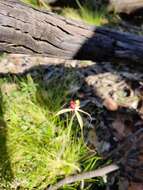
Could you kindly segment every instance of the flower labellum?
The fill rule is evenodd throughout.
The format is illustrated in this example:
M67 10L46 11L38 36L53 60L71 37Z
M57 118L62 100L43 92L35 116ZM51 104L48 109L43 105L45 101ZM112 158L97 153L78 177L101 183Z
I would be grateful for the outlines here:
M76 107L76 102L72 100L70 102L70 108L74 110Z
M75 101L71 100L70 103L70 108L74 110L77 109L81 108L80 107L80 101L78 100Z

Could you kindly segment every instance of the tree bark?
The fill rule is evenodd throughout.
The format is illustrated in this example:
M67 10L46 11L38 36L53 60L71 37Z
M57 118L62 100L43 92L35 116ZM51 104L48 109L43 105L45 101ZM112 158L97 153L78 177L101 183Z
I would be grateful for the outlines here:
M109 8L110 10L114 10L116 12L121 13L125 13L129 14L133 12L138 10L139 9L143 8L143 0L109 0Z
M91 26L83 24L83 23L70 20L49 12L41 10L36 9L19 2L15 0L0 0L0 52L14 53L33 54L38 54L45 55L51 57L56 57L68 59L86 59L93 60L100 59L104 60L116 58L114 59L127 59L133 61L142 62L143 56L143 38L129 33L124 33L110 29L102 27L96 28L95 26Z

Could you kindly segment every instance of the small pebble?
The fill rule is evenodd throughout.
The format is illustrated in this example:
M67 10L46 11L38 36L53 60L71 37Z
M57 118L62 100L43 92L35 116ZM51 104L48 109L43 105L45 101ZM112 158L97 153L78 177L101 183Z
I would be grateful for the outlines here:
M111 97L107 97L104 101L103 104L108 110L112 111L116 111L118 109L118 105Z

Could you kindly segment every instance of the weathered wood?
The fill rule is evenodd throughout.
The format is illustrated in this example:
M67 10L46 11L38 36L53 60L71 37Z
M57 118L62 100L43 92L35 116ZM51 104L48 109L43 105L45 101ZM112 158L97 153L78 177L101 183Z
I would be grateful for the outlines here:
M143 0L109 0L109 8L110 10L114 10L114 11L119 13L123 12L121 13L126 13L128 14L137 10L141 8L143 8Z
M0 52L14 53L35 54L35 53L44 55L51 57L56 57L70 59L89 59L93 60L98 59L102 59L106 60L109 58L114 58L118 59L121 58L128 59L134 61L142 62L143 56L143 38L132 34L124 33L106 28L102 27L96 28L96 27L83 24L83 23L70 20L49 12L35 9L19 2L14 0L0 0Z

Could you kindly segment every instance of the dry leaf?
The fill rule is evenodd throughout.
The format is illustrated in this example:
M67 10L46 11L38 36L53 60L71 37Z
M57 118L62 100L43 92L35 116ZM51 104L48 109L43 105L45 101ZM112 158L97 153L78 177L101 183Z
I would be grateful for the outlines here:
M137 183L131 182L131 183L128 188L128 190L143 190L143 183Z
M112 124L112 127L114 130L115 131L114 134L118 140L122 140L123 138L127 136L131 133L132 133L133 129L133 127L132 118L125 114L121 114L117 113L116 117Z
M117 132L116 133L115 136L120 140L125 137L125 131L124 133L125 129L125 125L124 122L120 116L118 114L117 117L113 123L112 124L113 129Z

